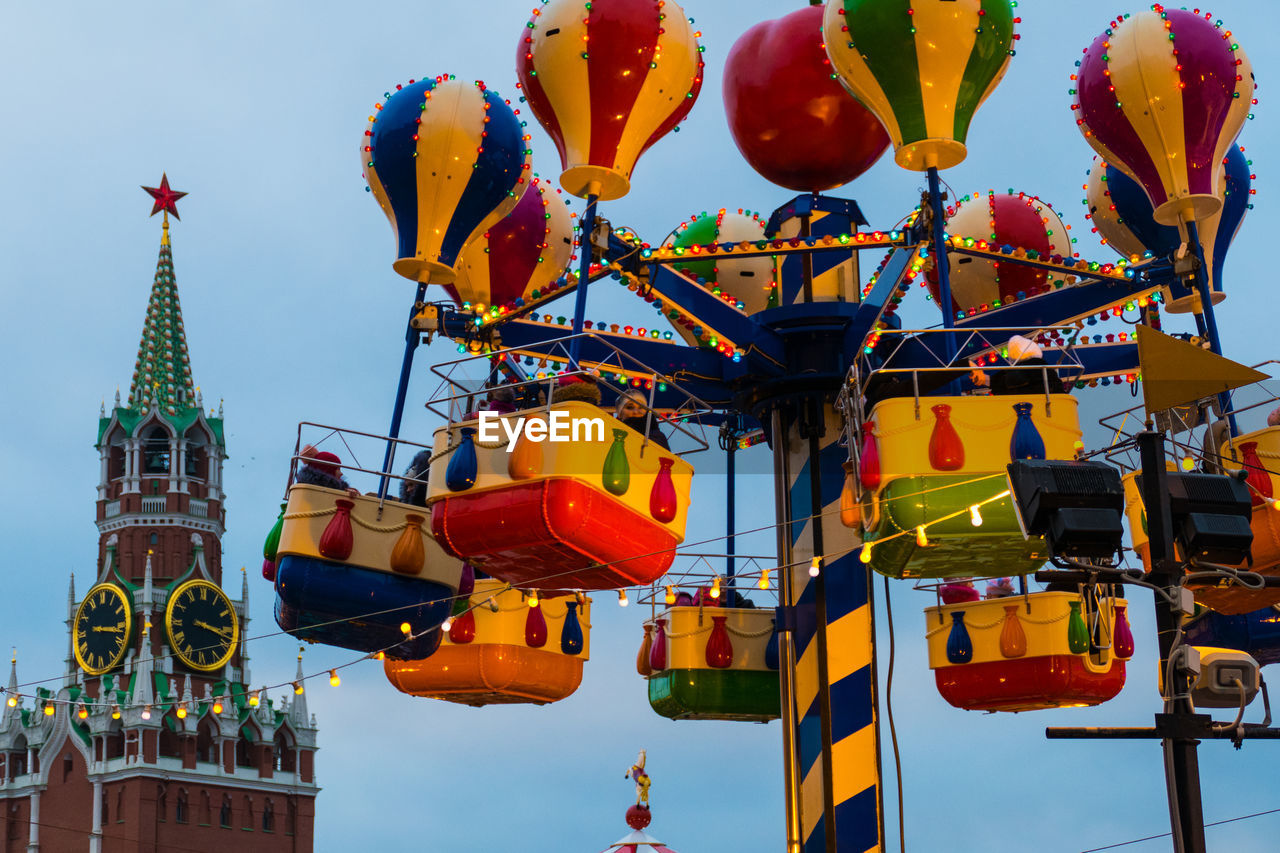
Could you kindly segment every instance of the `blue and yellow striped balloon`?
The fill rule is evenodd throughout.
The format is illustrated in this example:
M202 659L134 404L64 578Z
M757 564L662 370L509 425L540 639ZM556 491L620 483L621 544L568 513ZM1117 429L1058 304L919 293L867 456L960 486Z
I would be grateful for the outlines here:
M824 16L824 39L833 70L849 91L879 118L894 143L896 163L914 171L955 166L966 158L965 140L973 114L999 83L1010 59L1016 21L1010 0L828 0Z
M507 102L481 82L466 83L446 75L397 87L374 110L361 147L365 178L397 235L398 253L392 268L401 275L415 281L446 284L455 280L457 260L467 243L511 212L529 184L530 151L524 126Z

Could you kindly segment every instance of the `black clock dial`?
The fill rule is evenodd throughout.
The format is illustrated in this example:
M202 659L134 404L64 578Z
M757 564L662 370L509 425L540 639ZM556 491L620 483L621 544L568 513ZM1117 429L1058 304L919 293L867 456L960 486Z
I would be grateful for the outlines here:
M190 668L202 671L212 671L225 665L233 655L238 641L239 629L238 620L230 600L217 585L205 580L192 580L181 585L170 596L166 610L166 625L171 647L181 662Z
M132 611L125 593L114 584L104 583L91 588L80 605L74 619L74 655L79 666L89 675L100 675L118 666L127 652L132 625Z

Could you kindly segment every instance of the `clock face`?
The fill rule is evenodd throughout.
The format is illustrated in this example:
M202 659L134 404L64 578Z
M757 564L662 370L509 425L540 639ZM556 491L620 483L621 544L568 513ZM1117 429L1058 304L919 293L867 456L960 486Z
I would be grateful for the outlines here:
M132 624L132 611L124 591L109 582L92 587L77 610L73 625L75 632L74 652L77 663L89 675L100 675L118 666L123 659L128 648Z
M233 655L238 641L239 627L238 620L230 600L218 586L206 580L191 580L179 586L170 596L166 609L166 627L171 647L180 661L190 668L200 671L213 671L225 665Z

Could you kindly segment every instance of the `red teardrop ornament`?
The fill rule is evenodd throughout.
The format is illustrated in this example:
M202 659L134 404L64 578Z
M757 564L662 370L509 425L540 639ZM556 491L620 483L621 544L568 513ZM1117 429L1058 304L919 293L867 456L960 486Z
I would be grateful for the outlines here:
M674 520L677 511L678 501L671 473L674 459L664 457L659 459L660 467L651 490L650 501L650 511L653 518L662 523L669 523Z
M1249 488L1253 507L1264 504L1267 498L1273 498L1273 491L1270 477L1260 460L1257 451L1257 442L1245 442L1239 445L1243 463L1247 473L1247 478L1246 482Z
M546 644L548 632L544 614L540 605L529 607L526 618L525 633L525 644L531 648L541 648Z
M346 561L353 551L353 533L350 513L355 503L346 499L336 499L335 504L335 513L324 530L318 544L320 554L329 559L337 561Z
M881 481L880 464L876 440L874 435L875 421L868 421L863 424L864 435L859 464L859 475L861 483L864 489L875 489L879 487Z
M655 622L654 632L649 661L651 670L656 673L667 669L667 639L665 630L666 618L657 618Z
M712 616L713 626L706 645L705 658L708 665L714 668L724 669L730 667L733 661L733 649L726 625L728 616Z
M469 610L453 619L449 632L449 642L460 645L470 643L475 639L476 628L474 612Z
M929 457L931 466L937 471L954 471L963 467L965 455L963 444L950 418L951 406L947 404L938 404L931 408L936 418L929 444Z

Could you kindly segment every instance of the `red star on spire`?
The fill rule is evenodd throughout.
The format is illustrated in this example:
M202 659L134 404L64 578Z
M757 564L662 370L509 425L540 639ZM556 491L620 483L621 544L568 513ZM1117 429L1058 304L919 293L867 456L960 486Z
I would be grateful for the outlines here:
M167 178L167 174L163 173L159 188L141 187L155 199L150 216L154 216L157 213L163 211L167 214L172 213L175 219L180 219L176 207L176 202L188 193L171 190Z

